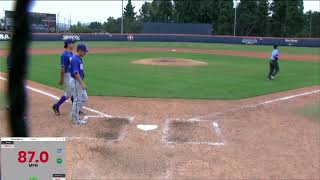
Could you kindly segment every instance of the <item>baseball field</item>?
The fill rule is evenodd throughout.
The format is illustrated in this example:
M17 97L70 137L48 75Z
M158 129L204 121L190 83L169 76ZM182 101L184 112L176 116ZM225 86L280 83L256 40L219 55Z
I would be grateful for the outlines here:
M320 179L320 158L319 151L320 137L319 104L320 82L320 48L280 47L280 71L275 80L268 81L267 76L272 46L235 45L203 43L154 42L86 42L90 52L83 58L85 69L85 80L89 97L84 116L88 120L88 124L81 126L73 125L70 119L71 103L66 103L61 108L61 116L57 116L52 112L51 107L63 93L63 87L58 85L60 56L63 51L63 42L33 42L30 49L28 83L29 124L32 136L67 136L67 176L71 179L106 179L110 178L157 179L211 179L230 178L253 179L257 178L270 179ZM0 104L4 104L4 95L7 75L5 58L8 50L8 44L0 42ZM156 129L148 131L138 130L137 125L157 125ZM7 121L2 121L0 135L8 135ZM5 107L0 105L0 120L5 119Z

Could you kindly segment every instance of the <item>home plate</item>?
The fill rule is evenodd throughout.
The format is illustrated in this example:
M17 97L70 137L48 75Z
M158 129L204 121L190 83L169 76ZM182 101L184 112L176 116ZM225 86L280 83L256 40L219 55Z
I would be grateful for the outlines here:
M172 52L176 52L176 50L174 49L172 49Z
M144 131L149 131L154 130L158 128L158 125L148 125L140 124L136 126L138 127L137 128Z

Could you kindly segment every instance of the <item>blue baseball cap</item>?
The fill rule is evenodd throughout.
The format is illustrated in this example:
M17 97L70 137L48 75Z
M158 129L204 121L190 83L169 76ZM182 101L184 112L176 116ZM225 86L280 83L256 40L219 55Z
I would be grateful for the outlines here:
M76 40L72 39L66 39L64 42L64 47L66 48L69 44L73 44L76 43Z
M85 52L88 52L88 49L86 45L84 44L80 44L77 46L77 50L81 50Z
M63 42L66 44L71 44L76 42L76 40L69 38L71 39L67 39Z

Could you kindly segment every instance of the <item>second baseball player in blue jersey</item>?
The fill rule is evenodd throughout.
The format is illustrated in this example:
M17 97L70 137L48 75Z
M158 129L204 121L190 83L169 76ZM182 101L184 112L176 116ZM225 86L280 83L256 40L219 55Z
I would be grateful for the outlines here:
M71 39L67 39L64 43L64 48L66 49L62 54L60 60L61 68L60 75L60 79L59 83L60 85L64 85L64 94L59 100L56 104L52 105L52 108L56 115L60 115L60 107L67 99L71 97L72 100L72 90L70 82L71 78L70 69L70 59L73 55L72 50L73 50L75 41Z
M71 80L70 67L71 69L70 62L71 58L73 55L73 53L71 52L65 51L62 56L61 59L61 66L65 68L64 77L65 92L65 96L68 98L72 96L72 90L70 86L70 78ZM61 81L60 83L62 83Z
M82 44L77 45L77 50L76 54L71 57L71 76L74 78L72 79L73 85L73 95L74 99L72 108L71 117L73 121L77 124L85 124L86 122L85 120L81 120L79 114L79 112L82 106L86 103L87 99L87 95L86 88L84 81L84 64L82 58L83 57L85 56L88 51L86 45Z

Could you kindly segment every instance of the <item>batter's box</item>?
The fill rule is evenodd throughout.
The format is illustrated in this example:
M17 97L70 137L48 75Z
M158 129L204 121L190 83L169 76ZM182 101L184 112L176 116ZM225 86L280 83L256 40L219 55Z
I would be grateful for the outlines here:
M188 120L170 120L166 121L163 133L163 137L162 139L165 143L170 144L194 144L219 145L224 145L222 138L221 131L219 125L215 122L204 120L198 120L190 119Z
M103 138L106 140L122 140L124 135L124 131L126 131L126 129L127 125L131 122L128 119L124 118L109 118L103 122L103 131L101 132L102 131L97 132L96 137L99 138Z
M71 137L68 139L75 139L84 140L88 139L93 140L98 140L108 142L120 141L125 139L127 135L127 130L128 126L131 122L132 121L128 118L122 118L114 117L110 118L102 117L90 117L89 120L88 124L77 126L75 125L73 129L70 129L69 135L71 133L77 136L65 136L67 137Z

